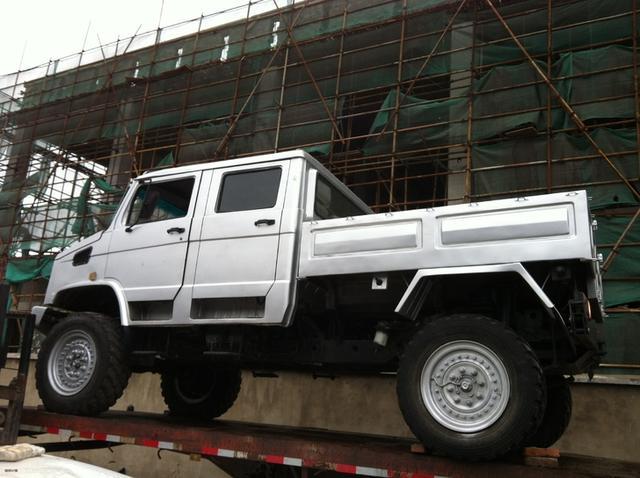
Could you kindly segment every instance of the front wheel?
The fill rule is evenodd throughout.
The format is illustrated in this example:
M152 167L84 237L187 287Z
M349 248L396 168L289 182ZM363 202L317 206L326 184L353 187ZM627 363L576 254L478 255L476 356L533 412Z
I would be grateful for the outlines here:
M168 369L161 374L161 386L162 394L171 414L184 417L206 420L218 417L227 411L235 401L239 392L242 378L239 369L216 369L206 368L206 365L194 365Z
M467 314L457 314L427 323L408 344L400 361L397 381L397 390L400 408L409 427L428 449L457 458L473 460L488 460L507 453L521 444L526 436L539 425L545 407L545 383L541 368L531 348L514 332L503 324L482 316Z
M46 409L53 412L82 415L95 415L106 410L116 402L126 387L130 374L128 356L121 326L114 318L91 312L85 312L72 315L55 324L44 340L36 364L36 385L41 399Z

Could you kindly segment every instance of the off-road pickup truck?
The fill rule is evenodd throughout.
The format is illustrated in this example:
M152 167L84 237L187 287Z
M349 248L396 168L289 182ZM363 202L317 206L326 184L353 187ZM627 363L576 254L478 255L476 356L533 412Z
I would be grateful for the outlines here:
M114 404L125 388L131 372L160 372L163 396L171 413L209 420L224 413L236 399L241 383L240 369L266 374L285 369L307 370L319 376L353 373L396 373L399 405L409 427L428 449L464 459L489 459L526 444L548 446L561 435L570 420L571 398L566 375L593 371L603 350L598 333L602 320L601 281L586 193L581 191L377 214L318 162L302 150L281 153L153 171L133 179L109 228L70 246L56 257L44 304L34 308L40 331L45 334L37 364L37 387L45 407L51 411L85 415L98 414Z

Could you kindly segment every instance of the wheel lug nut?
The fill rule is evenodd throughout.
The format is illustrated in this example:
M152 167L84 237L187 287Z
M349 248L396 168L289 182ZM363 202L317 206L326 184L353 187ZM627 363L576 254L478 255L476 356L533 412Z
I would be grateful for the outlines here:
M455 397L454 400L455 403L460 403L461 399L459 397Z
M446 390L449 392L453 392L454 391L454 387L452 386L448 386Z
M482 394L478 394L477 397L480 401L483 397L484 398Z
M464 368L460 368L459 371L460 374L463 375L466 373L466 369Z
M471 373L471 375L475 377L475 376L479 375L478 374L477 370L473 370Z
M466 406L472 406L473 404L474 403L470 400L467 400L466 404L468 405Z

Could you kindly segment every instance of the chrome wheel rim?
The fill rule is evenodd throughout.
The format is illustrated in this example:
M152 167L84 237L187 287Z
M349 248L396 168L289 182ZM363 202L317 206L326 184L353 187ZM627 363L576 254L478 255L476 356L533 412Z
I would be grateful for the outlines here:
M94 340L88 333L80 330L72 330L65 333L55 344L49 357L47 370L49 382L56 393L63 396L75 395L85 388L95 372L97 352Z
M502 361L491 349L477 342L465 340L460 340L447 343L436 350L426 360L421 374L420 385L423 402L431 416L441 425L453 431L465 433L474 433L490 427L501 417L507 406L510 394L510 384L507 371Z

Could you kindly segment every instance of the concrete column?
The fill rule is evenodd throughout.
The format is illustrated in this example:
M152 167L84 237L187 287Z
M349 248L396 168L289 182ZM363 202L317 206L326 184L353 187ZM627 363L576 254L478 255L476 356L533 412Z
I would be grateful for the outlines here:
M449 150L450 157L456 158L447 161L449 173L447 177L447 194L448 204L455 204L462 203L465 191L466 148L453 148ZM450 55L452 64L450 66L451 70L459 69L456 65L471 65L472 57L471 47L473 43L473 26L472 21L454 25L454 29L451 33L450 49L470 48ZM468 70L461 73L452 73L450 77L450 91L452 96L457 97L470 93L471 81L469 74L470 68L464 68ZM452 133L450 144L460 140L458 135L454 138ZM457 119L452 111L450 117L451 121ZM457 123L454 130L459 131L461 126Z
M130 125L135 123L137 126L140 117L139 104L131 101L123 100L120 105L118 117L122 119L119 124L119 136L113 140L111 152L111 157L107 171L107 180L113 185L123 187L127 185L131 177L131 172L133 164L133 149L137 130L132 129Z

